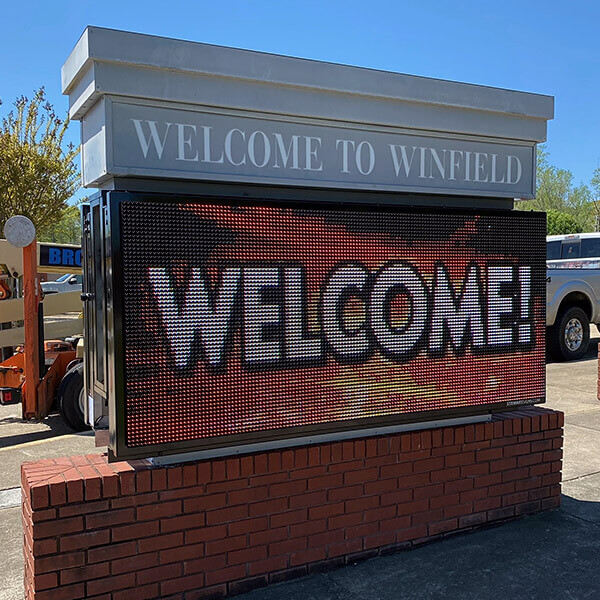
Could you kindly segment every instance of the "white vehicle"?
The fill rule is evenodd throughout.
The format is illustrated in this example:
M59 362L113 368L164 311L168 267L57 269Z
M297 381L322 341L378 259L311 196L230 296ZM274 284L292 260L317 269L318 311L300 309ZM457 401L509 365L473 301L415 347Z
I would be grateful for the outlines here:
M44 294L60 293L74 291L82 291L82 275L68 274L64 274L55 281L51 282L42 282L41 285Z
M600 268L600 233L579 233L581 234L553 235L547 237L547 259L549 268Z
M590 323L600 324L600 233L584 233L580 234L547 236L547 308L546 319L548 347L553 357L559 360L571 360L583 357L588 350L590 334L589 327Z

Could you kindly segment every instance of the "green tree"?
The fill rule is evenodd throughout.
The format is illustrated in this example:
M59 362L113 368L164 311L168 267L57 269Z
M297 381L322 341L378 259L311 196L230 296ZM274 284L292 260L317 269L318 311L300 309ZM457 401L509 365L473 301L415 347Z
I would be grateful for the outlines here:
M581 231L595 231L595 226L593 194L589 186L582 183L570 191L567 202L567 209L581 226Z
M593 176L591 180L591 184L595 194L596 199L600 199L600 167L597 167L594 171L594 172Z
M547 212L547 231L548 235L569 234L578 233L582 232L582 228L580 224L571 214L553 209L549 209Z
M69 206L64 210L60 221L46 230L44 234L40 237L40 241L62 244L81 244L81 226L79 205L75 206Z
M536 194L536 198L530 201L530 208L536 210L547 211L551 209L562 211L568 207L568 199L572 186L573 176L570 171L558 168L550 164L548 153L543 145L539 145L537 152L537 170L536 175L537 179Z
M551 164L549 160L549 155L544 145L537 146L536 198L518 203L518 208L524 210L553 211L570 216L577 225L578 231L592 231L595 225L593 205L593 194L589 187L583 183L578 186L573 186L573 175L569 170L561 169Z
M593 175L590 182L592 189L591 196L592 194L592 199L591 204L593 208L594 224L594 231L600 231L600 167L597 167L594 171Z
M14 109L2 121L0 128L0 232L5 221L13 215L21 214L30 218L36 227L39 239L54 225L60 221L67 206L67 201L79 187L78 171L74 161L78 151L71 143L63 150L63 141L69 121L58 118L51 104L46 101L44 89L40 88L29 101L26 97L17 98Z

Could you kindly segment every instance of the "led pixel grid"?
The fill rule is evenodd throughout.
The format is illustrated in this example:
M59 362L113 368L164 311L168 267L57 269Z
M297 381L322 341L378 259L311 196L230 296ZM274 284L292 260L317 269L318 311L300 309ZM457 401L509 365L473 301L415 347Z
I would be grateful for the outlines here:
M449 415L465 408L528 404L543 401L545 393L545 215L532 213L412 210L318 209L266 205L238 206L206 202L131 201L119 204L121 226L124 375L125 444L131 448L200 440L205 445L231 435L264 440L274 430L294 436L311 426L355 428L377 423L387 424L434 411Z

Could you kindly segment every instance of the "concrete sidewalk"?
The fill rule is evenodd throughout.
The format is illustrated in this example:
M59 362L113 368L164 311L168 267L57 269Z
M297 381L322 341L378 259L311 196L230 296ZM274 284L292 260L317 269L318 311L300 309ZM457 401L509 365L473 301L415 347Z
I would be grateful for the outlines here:
M41 423L25 422L21 419L21 404L0 406L0 541L3 546L0 555L0 571L3 575L0 579L0 600L22 600L24 596L23 581L23 539L20 502L20 466L22 462L68 455L89 453L100 451L94 447L94 440L91 433L76 434L67 426L58 414L52 414Z

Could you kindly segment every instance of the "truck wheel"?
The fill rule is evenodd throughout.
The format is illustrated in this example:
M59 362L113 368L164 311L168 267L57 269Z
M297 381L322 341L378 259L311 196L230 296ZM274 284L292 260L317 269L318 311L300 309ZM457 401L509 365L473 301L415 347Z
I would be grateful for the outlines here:
M551 355L557 360L562 361L576 360L582 358L586 353L589 347L590 331L590 325L589 320L585 311L578 307L570 307L560 313L554 325L549 331L549 347Z
M83 376L83 363L79 363L65 373L57 392L57 401L59 412L70 427L76 431L83 431L91 428L84 422L84 408L85 396Z

